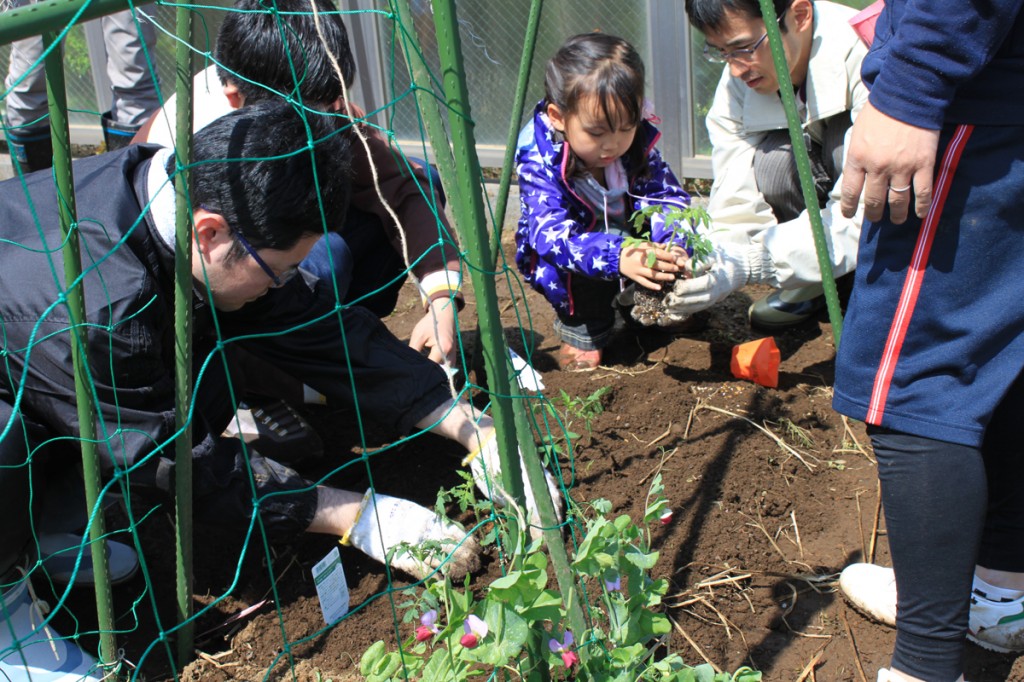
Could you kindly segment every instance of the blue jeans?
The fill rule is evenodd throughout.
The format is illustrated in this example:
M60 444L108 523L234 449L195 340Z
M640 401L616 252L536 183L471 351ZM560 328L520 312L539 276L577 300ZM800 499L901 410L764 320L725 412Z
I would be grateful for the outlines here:
M573 305L572 315L558 311L554 326L555 334L561 341L581 350L598 350L607 346L611 341L615 331L616 312L612 305L612 301L620 290L619 280L600 280L574 275L570 278L570 294Z

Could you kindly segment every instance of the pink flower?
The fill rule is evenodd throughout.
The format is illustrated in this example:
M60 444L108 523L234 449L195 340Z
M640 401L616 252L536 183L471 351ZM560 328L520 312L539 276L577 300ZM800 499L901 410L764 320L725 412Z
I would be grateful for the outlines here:
M420 619L422 624L415 630L415 637L418 642L422 642L430 639L440 631L436 624L437 614L437 610L431 609L423 614Z
M488 634L488 627L485 621L474 615L469 615L464 622L464 629L465 633L460 640L460 643L463 647L471 649L476 647Z
M548 644L551 651L555 653L559 653L566 668L571 668L579 662L579 657L572 649L574 638L571 630L566 630L563 637L562 641L555 639L550 639Z
M668 525L672 521L673 513L672 509L667 509L660 516L659 520L662 525Z

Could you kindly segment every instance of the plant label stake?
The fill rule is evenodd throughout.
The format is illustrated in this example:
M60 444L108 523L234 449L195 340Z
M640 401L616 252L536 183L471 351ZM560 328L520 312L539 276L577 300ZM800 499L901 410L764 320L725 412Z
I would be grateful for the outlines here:
M313 566L312 573L323 616L327 625L332 625L337 622L348 613L350 601L349 589L341 561L339 549L336 545L326 556Z

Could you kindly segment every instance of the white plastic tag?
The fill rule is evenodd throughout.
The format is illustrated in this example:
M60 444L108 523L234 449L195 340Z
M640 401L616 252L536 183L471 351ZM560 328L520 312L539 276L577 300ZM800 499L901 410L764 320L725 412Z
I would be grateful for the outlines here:
M325 622L330 626L335 623L348 613L350 602L349 590L343 568L338 547L334 547L331 551L312 568L312 573Z
M517 381L521 389L537 392L542 392L545 388L541 375L535 370L520 356L511 349L509 349L513 369L519 373L517 376Z

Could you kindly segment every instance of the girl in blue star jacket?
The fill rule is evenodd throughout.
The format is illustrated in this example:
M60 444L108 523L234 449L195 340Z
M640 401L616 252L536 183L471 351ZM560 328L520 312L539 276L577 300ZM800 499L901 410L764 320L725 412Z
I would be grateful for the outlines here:
M554 330L562 342L558 362L564 370L589 370L599 366L602 348L611 340L616 314L612 304L625 278L653 291L674 280L688 259L685 232L666 222L662 213L653 213L649 222L650 233L641 242L630 219L634 212L650 205L661 205L664 212L688 206L691 200L654 146L660 136L644 113L644 64L634 48L623 39L598 32L571 37L546 66L545 95L518 139L517 163L522 213L516 232L516 264L526 280L554 306L557 316Z

